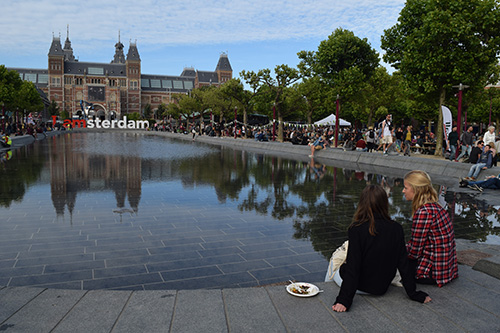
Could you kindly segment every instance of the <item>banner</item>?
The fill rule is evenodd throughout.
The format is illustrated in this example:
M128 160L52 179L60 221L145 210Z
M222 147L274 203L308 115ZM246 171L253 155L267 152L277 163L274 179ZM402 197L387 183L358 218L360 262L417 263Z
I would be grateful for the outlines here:
M448 134L451 132L452 128L452 116L451 111L447 107L442 105L441 107L443 115L443 135L446 142L447 148L448 151L450 148L448 140Z

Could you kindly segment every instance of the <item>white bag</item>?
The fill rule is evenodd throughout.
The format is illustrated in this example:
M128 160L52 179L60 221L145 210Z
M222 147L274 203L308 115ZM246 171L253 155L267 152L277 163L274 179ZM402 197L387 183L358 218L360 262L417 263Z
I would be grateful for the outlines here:
M334 251L330 259L328 269L325 278L325 282L332 282L335 274L339 269L342 264L346 261L348 246L348 241L345 241L341 246Z

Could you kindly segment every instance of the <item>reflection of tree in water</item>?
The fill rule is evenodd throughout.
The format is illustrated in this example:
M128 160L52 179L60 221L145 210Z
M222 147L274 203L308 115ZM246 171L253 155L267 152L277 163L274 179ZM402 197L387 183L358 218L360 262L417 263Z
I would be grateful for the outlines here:
M464 193L454 193L450 192L445 196L453 216L454 226L456 238L480 241L486 241L488 235L500 235L500 217L498 213L498 208L489 205L485 202L477 199L472 195ZM494 227L495 221L497 226Z
M389 192L390 214L393 219L403 225L407 240L411 231L411 203L404 200L402 193L403 185L402 179L385 176L368 174L358 171L328 167L322 168L316 164L294 161L278 157L222 149L220 153L196 161L182 162L178 169L185 185L202 184L213 185L219 201L223 203L228 199L239 201L238 208L242 211L253 211L262 215L268 215L278 220L293 218L296 239L309 239L315 250L322 253L327 258L347 237L347 230L358 203L360 193L367 184L374 183L380 184ZM493 226L493 219L498 220L498 215L486 217L484 208L479 207L480 202L457 194L455 206L469 207L453 215L456 237L470 239L485 240L487 235L498 234L498 228ZM454 193L449 192L446 196L448 210L451 214ZM317 170L322 171L319 176Z
M14 151L10 160L6 162L0 170L0 205L9 208L13 201L22 201L28 187L37 181L45 161L45 155L39 153L40 146L36 144L26 146L16 151Z

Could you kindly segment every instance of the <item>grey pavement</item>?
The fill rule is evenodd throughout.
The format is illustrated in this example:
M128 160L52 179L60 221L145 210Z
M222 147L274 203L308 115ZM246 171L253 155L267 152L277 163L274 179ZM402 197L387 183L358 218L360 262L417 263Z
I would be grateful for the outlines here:
M434 299L429 304L422 304L411 301L401 288L391 286L387 294L382 296L356 295L351 309L345 313L334 313L331 308L339 289L334 283L316 283L323 291L316 296L308 298L295 297L287 293L284 285L273 285L253 288L143 291L71 290L13 287L0 287L0 331L13 332L288 332L347 332L351 331L390 332L500 332L500 245L489 245L457 240L459 259L459 278L442 288L434 286L418 286ZM409 170L419 168L430 172L432 177L438 177L451 185L468 170L468 166L442 160L395 156L359 156L363 153L350 153L332 149L319 152L317 157L326 164L335 161L335 166L343 167L339 163L354 166L380 168L386 173L389 165L393 174L403 174ZM297 159L307 158L308 148L276 143L257 143L252 140L236 140L199 137L198 141L216 141L225 146L276 154L287 154Z

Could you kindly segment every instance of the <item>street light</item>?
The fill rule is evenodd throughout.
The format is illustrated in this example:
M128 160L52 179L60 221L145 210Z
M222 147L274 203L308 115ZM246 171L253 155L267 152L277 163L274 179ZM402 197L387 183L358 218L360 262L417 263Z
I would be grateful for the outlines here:
M338 144L338 140L339 122L339 96L337 93L336 104L336 111L335 128L335 146L337 149Z
M464 89L470 87L461 83L458 85L452 87L457 88L459 89L458 96L458 117L457 121L458 135L460 137L462 125L461 121L462 109L462 97L463 91Z

